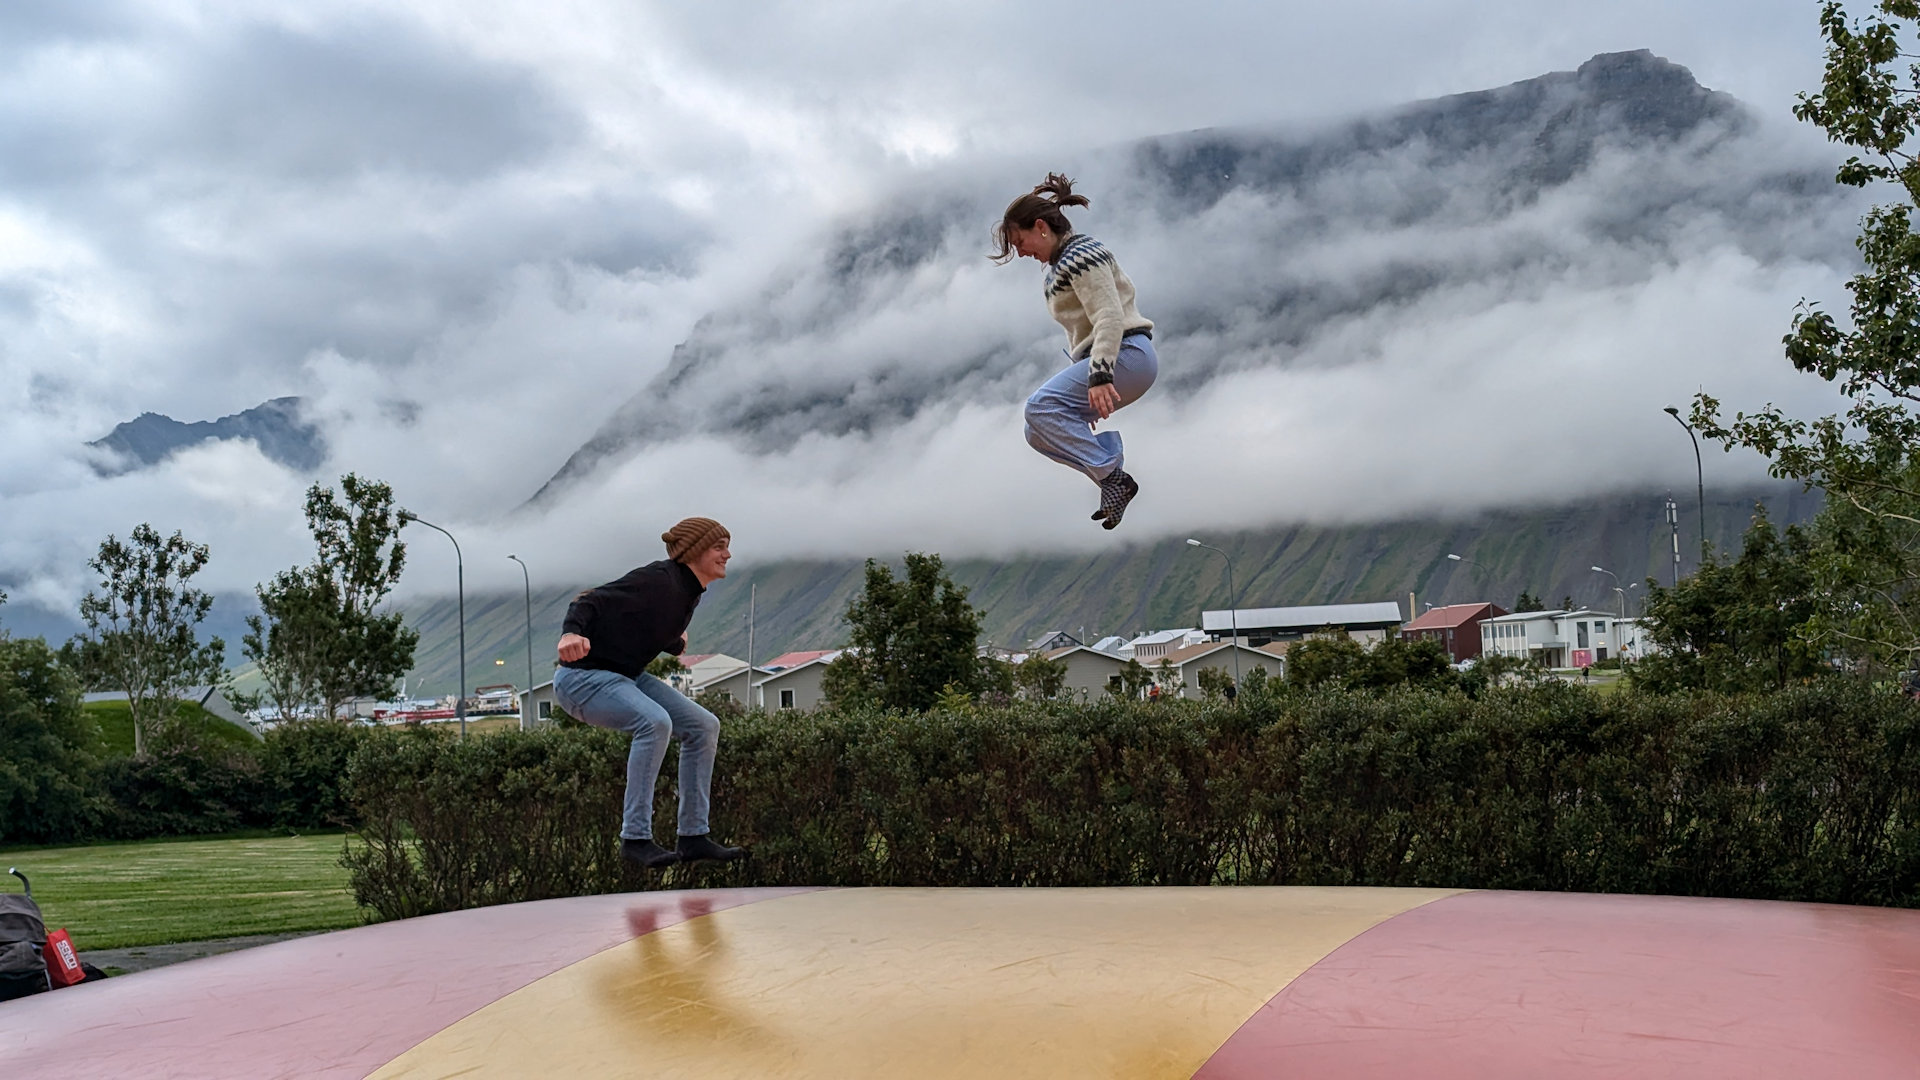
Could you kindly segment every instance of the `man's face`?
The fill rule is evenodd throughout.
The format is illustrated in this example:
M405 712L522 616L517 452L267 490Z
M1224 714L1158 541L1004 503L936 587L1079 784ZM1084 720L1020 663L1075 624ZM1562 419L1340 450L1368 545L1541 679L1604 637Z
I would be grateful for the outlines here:
M726 576L726 567L731 557L729 541L724 540L719 543L706 549L694 558L688 566L704 581L720 580Z

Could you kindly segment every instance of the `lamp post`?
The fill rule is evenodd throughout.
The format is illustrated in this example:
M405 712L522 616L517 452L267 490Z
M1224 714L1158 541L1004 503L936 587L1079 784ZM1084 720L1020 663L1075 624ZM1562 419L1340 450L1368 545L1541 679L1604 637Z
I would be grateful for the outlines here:
M459 671L460 684L456 697L456 716L460 725L460 736L463 741L466 736L466 711L465 704L466 678L466 656L464 628L464 577L463 558L457 541L450 532L421 518L410 511L400 510L399 517L402 526L411 523L418 523L445 534L453 544L456 553L458 613Z
M1591 567L1592 571L1605 574L1614 581L1613 591L1617 592L1620 602L1620 612L1619 617L1622 621L1627 617L1625 613L1626 603L1625 591L1621 586L1617 575L1596 565Z
M1672 406L1667 406L1663 410L1675 419L1687 432L1692 442L1696 458L1696 471L1699 517L1701 557L1703 563L1708 549L1704 523L1704 489L1703 470L1698 442L1693 428L1680 417L1678 409Z
M1237 594L1233 582L1232 560L1228 554L1219 548L1204 544L1193 538L1187 538L1186 543L1190 546L1206 549L1222 555L1227 565L1227 581L1229 590L1231 642L1234 670L1234 684L1236 691L1236 702L1238 696L1237 687L1241 679L1238 653L1239 647L1237 627Z
M523 586L525 594L525 625L527 676L526 694L530 695L535 684L531 640L531 619L530 574L524 561L514 554L509 554L507 557L521 566L523 573Z

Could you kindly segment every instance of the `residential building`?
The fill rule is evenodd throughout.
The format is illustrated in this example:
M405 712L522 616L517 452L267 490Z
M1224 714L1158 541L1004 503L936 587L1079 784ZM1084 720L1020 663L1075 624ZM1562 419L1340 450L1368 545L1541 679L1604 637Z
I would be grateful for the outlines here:
M1240 677L1242 681L1257 668L1264 670L1270 678L1284 677L1286 650L1291 646L1290 642L1272 643L1258 647L1220 641L1198 643L1178 649L1150 667L1158 679L1163 677L1163 665L1172 670L1173 682L1162 686L1162 692L1185 698L1198 699L1204 696L1199 679L1201 671L1212 668L1231 678L1235 670L1236 652Z
M1063 694L1078 700L1090 701L1097 700L1111 691L1117 694L1119 672L1125 668L1126 661L1112 654L1079 645L1074 645L1044 654L1048 659L1064 663L1068 669L1063 685Z
M1111 635L1099 639L1088 647L1096 651L1107 653L1114 655L1120 655L1122 650L1128 643L1124 637L1116 635Z
M754 688L755 704L771 712L795 710L805 711L817 708L825 701L823 680L829 665L840 654L836 649L817 654L811 659L766 675L756 683Z
M1247 645L1258 646L1272 642L1297 640L1327 628L1342 629L1352 638L1366 644L1378 643L1404 622L1398 602L1382 601L1343 604L1208 611L1202 612L1202 630L1211 638L1219 639L1237 632Z
M1176 650L1206 639L1200 630L1192 628L1175 629L1155 631L1133 638L1117 655L1131 658L1144 665L1153 666L1159 659Z
M788 652L775 657L760 665L764 671L779 671L797 667L824 658L829 661L839 655L842 650L836 649L810 650Z
M1608 613L1583 609L1574 611L1553 610L1510 614L1481 620L1482 653L1531 658L1550 668L1582 668L1619 655L1620 629L1614 616ZM1628 633L1637 641L1639 635L1630 629Z
M1082 642L1072 634L1061 630L1047 631L1032 642L1027 651L1031 653L1042 653L1067 648L1082 646Z
M552 720L555 704L553 680L548 680L520 694L520 730L529 731Z
M1478 626L1486 619L1510 614L1507 610L1495 604L1482 602L1431 608L1401 628L1400 635L1406 641L1431 640L1440 643L1455 664L1479 657L1482 650L1482 635Z
M693 696L697 698L704 695L718 695L749 708L754 707L753 692L756 679L773 673L764 669L750 670L743 664L726 674L703 683L696 690Z
M666 680L675 689L689 696L695 696L709 684L743 670L747 667L745 661L726 654L686 654L678 658L686 670L674 673Z

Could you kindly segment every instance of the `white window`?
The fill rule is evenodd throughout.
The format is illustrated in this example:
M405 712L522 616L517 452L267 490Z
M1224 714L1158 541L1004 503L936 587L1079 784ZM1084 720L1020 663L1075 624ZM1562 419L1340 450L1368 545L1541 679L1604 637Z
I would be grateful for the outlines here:
M783 689L779 691L780 709L793 709L795 706L795 692L790 689Z
M1605 621L1601 620L1596 620L1593 625L1595 634L1602 634L1606 633L1607 625Z
M552 702L548 701L539 701L537 704L537 718L542 719L550 719L552 712Z

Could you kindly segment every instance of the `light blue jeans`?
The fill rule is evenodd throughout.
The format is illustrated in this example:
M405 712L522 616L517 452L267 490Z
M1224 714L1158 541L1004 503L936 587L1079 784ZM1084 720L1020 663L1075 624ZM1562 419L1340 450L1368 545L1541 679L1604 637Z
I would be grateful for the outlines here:
M1031 395L1025 406L1025 436L1031 446L1046 457L1082 472L1097 483L1124 464L1123 442L1117 430L1095 432L1091 425L1097 418L1087 400L1090 361L1083 359L1064 368ZM1140 334L1124 337L1117 357L1113 383L1124 407L1144 395L1157 378L1157 356L1150 338Z
M691 836L709 833L710 789L720 724L714 715L656 677L644 673L631 679L614 672L560 667L555 672L554 697L567 714L590 725L631 734L621 836L625 839L650 839L655 786L670 737L680 740L678 836Z

